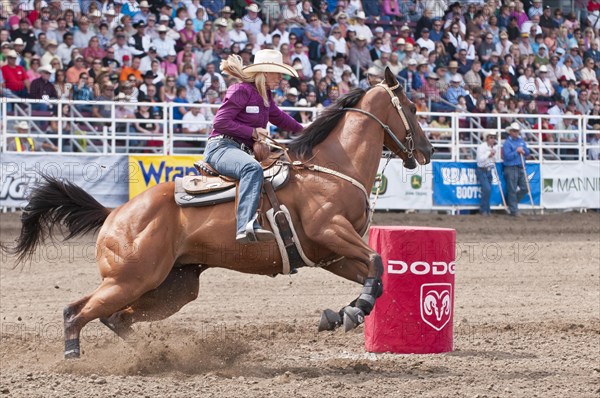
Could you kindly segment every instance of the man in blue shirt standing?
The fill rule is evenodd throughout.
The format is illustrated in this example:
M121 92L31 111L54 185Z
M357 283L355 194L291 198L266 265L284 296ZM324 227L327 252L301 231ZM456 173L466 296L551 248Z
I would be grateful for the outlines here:
M518 210L518 204L527 193L527 185L525 173L521 157L525 158L531 153L525 142L520 136L521 127L517 122L513 122L507 129L509 136L503 145L502 152L504 164L503 174L506 182L507 198L507 203L510 211L510 215L514 217L520 217Z

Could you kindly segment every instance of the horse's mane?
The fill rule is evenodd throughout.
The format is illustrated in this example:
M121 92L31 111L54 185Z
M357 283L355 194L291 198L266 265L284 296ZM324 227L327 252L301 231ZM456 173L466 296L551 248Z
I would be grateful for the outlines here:
M345 111L342 111L343 108L354 107L365 95L366 91L361 89L354 89L347 94L340 98L333 104L323 110L317 119L305 129L302 135L295 139L288 145L289 153L301 159L306 159L312 157L312 150L315 146L324 141L337 125L341 118L345 115Z

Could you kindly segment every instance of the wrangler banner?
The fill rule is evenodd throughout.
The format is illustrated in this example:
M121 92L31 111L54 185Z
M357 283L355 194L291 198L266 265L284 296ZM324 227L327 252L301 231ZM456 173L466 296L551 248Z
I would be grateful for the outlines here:
M83 155L58 155L15 153L3 153L0 164L0 206L15 207L24 207L27 203L27 195L30 189L37 183L41 181L41 176L45 175L68 181L82 188L91 195L103 205L110 208L117 207L128 200L128 176L129 168L127 164L128 159L127 155L103 155L99 156Z
M201 156L193 155L178 155L166 156L144 155L129 155L129 197L130 199L138 195L147 189L163 182L173 181L178 177L198 174L193 165L194 162L202 158Z

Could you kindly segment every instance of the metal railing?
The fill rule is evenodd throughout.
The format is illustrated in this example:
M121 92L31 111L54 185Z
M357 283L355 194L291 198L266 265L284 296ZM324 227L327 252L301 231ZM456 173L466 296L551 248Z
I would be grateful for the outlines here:
M2 98L0 109L2 120L0 126L0 150L8 152L8 145L14 138L24 136L14 130L16 123L26 121L30 124L28 137L54 144L58 153L113 154L122 153L181 154L202 154L212 127L212 118L219 105L197 104L162 103L50 101L56 111L50 112L32 110L39 101L7 98ZM434 160L463 161L475 160L477 146L481 143L484 132L504 132L506 126L515 121L522 125L522 134L532 152L532 160L543 162L588 160L590 149L600 152L600 131L592 129L589 122L592 116L580 115L549 115L446 113L419 113L423 129L437 149ZM198 108L201 115L194 120L174 120L174 108L181 106L189 109ZM159 117L135 118L135 111L144 105L158 111ZM318 116L319 108L293 107L295 108L281 108L288 112L307 112L312 121ZM430 127L428 123L445 117L448 123L437 127ZM103 117L95 117L88 109L96 107ZM552 128L545 128L546 122L560 122ZM499 145L505 138L506 134L499 134ZM69 105L68 113L63 113L63 105ZM281 142L289 142L288 137L282 137Z

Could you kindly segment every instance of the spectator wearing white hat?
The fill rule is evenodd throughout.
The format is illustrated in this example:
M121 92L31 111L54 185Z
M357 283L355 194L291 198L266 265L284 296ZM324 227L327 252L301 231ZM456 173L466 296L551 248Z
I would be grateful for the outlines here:
M287 90L285 100L281 103L281 107L295 107L299 97L299 92L296 88L292 87ZM287 112L291 117L295 118L297 114L297 111L289 111Z
M263 22L258 15L260 10L257 4L253 3L246 7L247 14L242 17L244 31L249 34L256 36L260 33L261 27Z
M360 74L364 76L366 72L373 64L371 54L367 46L365 37L361 35L357 37L355 41L351 45L349 52L349 64L355 71L358 66Z
M480 214L484 216L490 216L490 198L494 176L495 173L492 168L496 169L496 162L501 161L500 153L501 153L500 149L497 143L497 136L496 132L485 132L483 135L483 141L477 148L477 167L476 172L477 178L481 186Z
M541 65L538 71L538 75L536 79L536 82L538 94L537 100L546 101L552 101L555 93L555 90L552 83L548 77L548 67L545 65Z
M544 11L543 4L542 0L532 0L532 4L529 8L527 13L530 19L533 19L535 15L536 16L540 17L543 15Z
M135 13L132 17L132 21L134 24L141 21L147 24L148 21L148 17L152 14L150 10L150 6L148 2L149 1L144 0L139 3L139 11Z
M240 19L236 19L233 24L233 29L228 32L231 42L239 44L241 48L245 47L249 41L248 36L243 29L244 25L243 21Z
M417 65L417 61L411 57L406 63L407 66L402 70L400 71L399 75L406 83L406 91L409 92L419 89L421 85L418 82Z
M25 121L21 121L15 125L15 131L18 136L8 139L7 151L18 152L24 152L57 151L57 148L52 143L36 138L28 137L29 131L29 124Z
M467 97L469 93L461 86L463 80L461 75L457 73L452 76L450 82L450 86L446 92L446 100L452 104L452 105L457 106L459 101L458 101L460 97Z
M79 19L79 30L76 31L73 36L73 43L75 47L82 49L87 47L91 38L97 34L95 32L89 29L89 19L84 16Z
M44 100L44 102L40 102L33 104L33 109L46 111L50 108L46 101L52 99L57 99L58 97L56 90L53 84L49 81L51 76L56 72L48 65L38 68L38 72L41 76L32 81L29 92L29 98L40 100Z
M359 82L359 88L365 90L369 89L379 83L383 80L383 76L380 69L373 66L368 69L366 73L366 77Z
M362 36L366 38L367 44L371 44L373 37L373 33L370 27L365 24L366 17L365 12L361 11L356 13L356 23L354 27L358 36Z
M11 93L19 97L24 98L26 97L29 89L30 83L28 79L27 74L24 68L16 63L17 58L17 54L13 48L6 53L7 64L1 67L2 75L4 79L4 85L6 89L10 90Z
M525 142L520 136L521 128L518 122L514 122L506 129L509 135L502 148L502 155L504 163L504 167L503 172L506 183L506 200L510 211L510 215L514 217L519 217L518 208L518 203L524 198L528 191L528 187L525 178L527 178L523 169L523 165L524 159L531 153Z
M158 56L162 58L166 57L170 50L175 49L175 41L167 36L167 33L169 29L166 25L160 25L157 29L159 37L153 41L153 47L155 47Z

